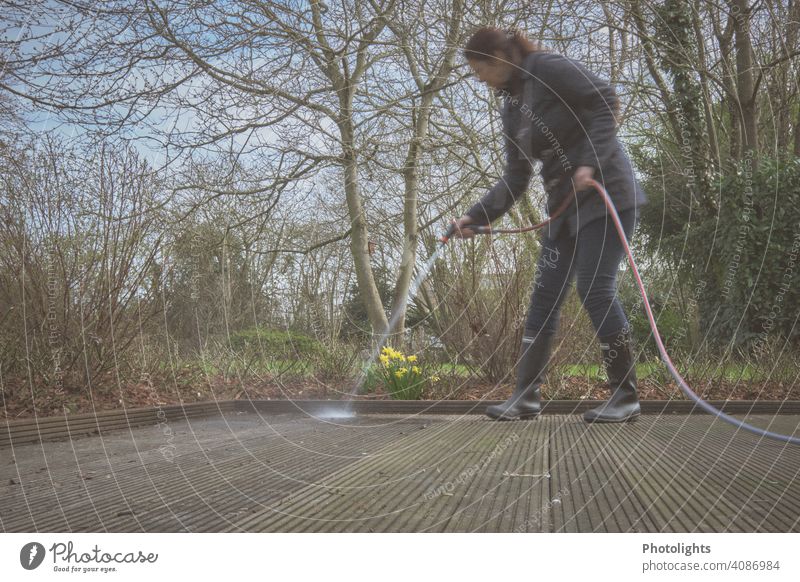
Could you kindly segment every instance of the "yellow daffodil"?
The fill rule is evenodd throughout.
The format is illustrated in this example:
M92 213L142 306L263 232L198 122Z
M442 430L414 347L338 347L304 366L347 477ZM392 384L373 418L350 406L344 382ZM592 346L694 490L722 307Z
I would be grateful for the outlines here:
M386 355L381 355L379 358L381 362L384 366L387 366L389 363L389 357Z
M411 369L413 373L418 374L420 373L420 368L417 366L413 366Z
M382 349L384 355L391 359L396 360L404 360L405 358L402 353L394 349L389 346L387 346Z
M430 378L432 382L437 382L441 379L438 376L434 375L435 376L431 376L431 378Z
M416 362L417 360L417 356L415 355L411 355L406 359L410 362Z

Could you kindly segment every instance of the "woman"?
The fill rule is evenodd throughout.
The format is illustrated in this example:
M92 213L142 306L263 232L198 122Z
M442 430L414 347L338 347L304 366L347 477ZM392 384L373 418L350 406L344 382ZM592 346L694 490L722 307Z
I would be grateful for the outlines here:
M616 275L625 251L601 196L588 183L592 178L603 184L612 200L629 241L638 220L638 208L648 200L633 174L631 164L616 136L617 97L613 88L574 60L544 50L529 41L521 32L485 27L473 33L463 53L476 76L504 96L502 116L505 138L506 165L502 179L459 219L453 221L456 236L467 239L475 234L466 225L487 225L500 217L525 193L532 175L532 162L539 159L550 215L568 196L574 199L567 210L550 222L542 231L542 244L521 346L516 389L505 403L487 408L487 415L498 420L536 417L540 412L540 387L559 322L560 308L574 275L580 298L596 330L612 394L608 401L584 414L586 422L623 422L636 419L640 414L628 319L616 295Z

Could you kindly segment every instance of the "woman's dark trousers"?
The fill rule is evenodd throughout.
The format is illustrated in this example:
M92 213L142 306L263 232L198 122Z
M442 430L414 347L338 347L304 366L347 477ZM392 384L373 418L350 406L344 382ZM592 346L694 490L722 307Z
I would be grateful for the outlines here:
M489 416L496 419L531 418L539 413L540 385L549 360L554 337L559 325L561 307L574 277L578 294L591 320L600 343L604 366L612 393L612 398L584 415L586 422L621 422L638 418L639 410L629 322L617 295L617 273L625 252L612 218L607 215L580 227L576 237L570 237L565 224L554 240L546 236L542 240L520 354L516 390L508 402L486 410ZM638 222L637 208L630 208L618 214L629 242Z

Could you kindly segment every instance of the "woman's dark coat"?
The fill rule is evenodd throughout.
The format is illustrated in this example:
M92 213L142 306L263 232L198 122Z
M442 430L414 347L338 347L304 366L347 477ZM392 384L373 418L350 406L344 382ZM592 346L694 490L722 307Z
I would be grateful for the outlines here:
M593 188L575 193L570 178L579 166L595 167L594 178L605 186L618 212L646 204L648 199L634 175L630 161L616 135L617 96L613 88L579 63L562 55L546 52L535 52L526 56L521 70L523 91L516 96L505 90L502 117L505 138L506 164L503 176L467 213L478 224L489 224L504 214L527 190L532 172L532 165L538 158L542 163L540 171L547 196L548 215L554 213L566 195L576 199L566 211L542 229L545 235L555 238L566 223L568 233L574 237L582 226L593 220L605 217L607 210L601 196Z

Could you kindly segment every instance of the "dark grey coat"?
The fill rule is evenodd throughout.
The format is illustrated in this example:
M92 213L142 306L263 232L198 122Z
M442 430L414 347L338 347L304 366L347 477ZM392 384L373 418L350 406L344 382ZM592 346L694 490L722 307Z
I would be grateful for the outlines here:
M580 165L595 167L594 178L605 186L618 213L647 203L648 199L634 175L630 161L616 135L615 112L618 99L613 88L579 63L562 55L546 52L534 52L526 57L520 74L524 76L523 91L518 96L503 90L504 102L502 113L506 158L506 164L503 176L481 199L466 212L478 224L489 224L504 214L527 190L535 161L540 160L542 164L540 171L547 197L547 215L553 214L567 195L578 201L543 229L545 235L555 238L566 223L569 235L574 237L583 225L606 216L607 210L601 196L593 189L577 192L572 188L570 177Z

